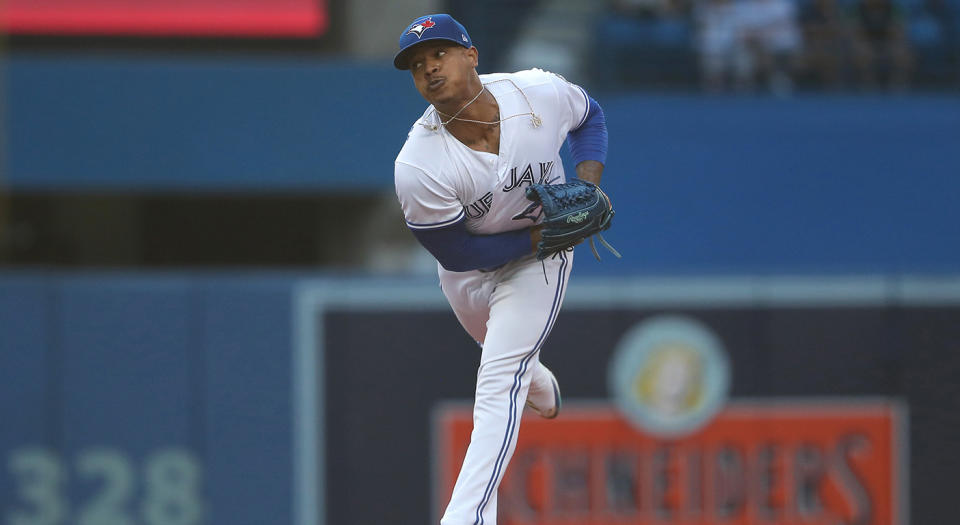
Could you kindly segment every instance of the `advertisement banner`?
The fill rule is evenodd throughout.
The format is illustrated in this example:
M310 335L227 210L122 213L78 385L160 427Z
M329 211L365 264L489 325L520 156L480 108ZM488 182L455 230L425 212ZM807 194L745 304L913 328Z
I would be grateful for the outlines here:
M565 401L556 421L525 416L498 497L499 525L899 525L941 523L955 505L953 485L942 482L956 463L954 424L960 306L947 301L955 289L939 284L866 280L760 280L622 281L572 288L540 359L557 377ZM472 424L469 403L474 397L480 350L459 325L436 286L379 286L367 292L347 283L304 293L297 371L322 370L324 389L303 391L301 464L311 465L314 451L321 453L316 483L304 476L301 493L322 495L316 506L330 523L439 523L470 439ZM316 427L308 417L320 406Z
M550 421L528 416L523 421L517 447L500 489L498 523L505 525L624 525L633 524L708 525L712 524L829 525L841 524L886 525L906 524L906 413L901 403L880 399L852 400L786 398L757 401L731 401L711 422L694 433L668 440L645 432L629 422L614 406L604 403L567 405L561 418ZM472 419L470 406L441 405L434 416L434 437L436 446L434 511L439 516L451 492L470 438Z

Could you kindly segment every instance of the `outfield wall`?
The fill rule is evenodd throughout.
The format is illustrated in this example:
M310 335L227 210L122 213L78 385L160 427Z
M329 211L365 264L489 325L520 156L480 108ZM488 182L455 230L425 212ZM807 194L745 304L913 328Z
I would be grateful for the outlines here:
M2 513L34 523L71 523L87 518L106 525L126 517L151 523L265 524L426 522L436 510L431 415L440 402L470 399L478 354L474 343L461 331L432 280L374 280L257 273L81 274L6 272L0 275L0 436ZM543 358L560 377L567 401L610 402L606 367L626 332L640 321L668 314L697 320L721 340L732 369L730 400L882 400L906 408L904 474L889 481L903 489L896 502L914 523L941 523L952 507L950 484L942 482L960 463L952 445L959 435L956 342L960 337L960 287L956 278L752 278L575 280Z

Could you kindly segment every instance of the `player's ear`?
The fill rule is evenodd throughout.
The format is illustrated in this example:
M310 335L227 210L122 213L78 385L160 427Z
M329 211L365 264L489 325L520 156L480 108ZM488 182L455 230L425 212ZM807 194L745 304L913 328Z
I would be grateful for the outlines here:
M471 46L470 48L465 51L471 61L472 67L476 68L478 65L478 58L479 52L476 47Z

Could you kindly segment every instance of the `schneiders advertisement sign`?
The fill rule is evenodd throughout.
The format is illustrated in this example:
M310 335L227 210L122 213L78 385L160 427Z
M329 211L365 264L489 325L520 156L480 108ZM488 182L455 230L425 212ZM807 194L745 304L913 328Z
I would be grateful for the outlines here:
M759 403L733 402L702 430L683 438L660 439L634 427L614 407L601 404L566 407L562 418L552 422L525 416L515 454L501 486L498 523L513 525L601 525L667 523L674 525L736 524L889 525L904 523L906 501L905 444L900 440L905 416L897 404L880 401L853 402L809 401L801 399ZM448 499L470 438L472 419L470 407L444 407L435 420L439 449L436 501L442 506Z
M727 400L731 372L722 343L708 328L690 317L652 317L624 334L609 364L608 379L612 400L566 403L560 418L550 421L525 415L516 450L501 486L498 512L501 525L615 525L619 524L728 525L907 525L908 456L906 407L896 400L871 398L765 398L761 400ZM444 404L435 411L433 427L435 453L434 496L436 516L440 516L454 484L473 429L470 406Z

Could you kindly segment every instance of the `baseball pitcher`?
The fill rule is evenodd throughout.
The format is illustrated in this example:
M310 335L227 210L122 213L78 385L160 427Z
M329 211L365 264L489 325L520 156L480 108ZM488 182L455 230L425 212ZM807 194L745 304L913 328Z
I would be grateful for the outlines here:
M608 197L598 187L607 151L606 125L601 107L583 89L554 74L536 69L519 72L477 75L479 54L465 28L448 14L418 17L402 32L394 66L410 72L416 89L430 105L413 125L395 163L395 186L407 225L421 244L438 260L439 284L462 326L482 347L475 393L474 426L466 455L441 525L496 525L497 490L515 448L524 404L545 418L557 417L561 404L559 387L553 374L539 361L540 352L560 311L571 270L574 246L609 227L613 212ZM558 152L566 140L576 165L577 179L568 182Z

